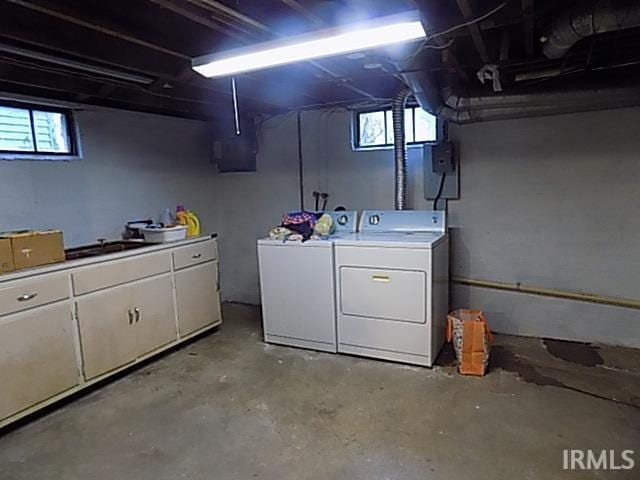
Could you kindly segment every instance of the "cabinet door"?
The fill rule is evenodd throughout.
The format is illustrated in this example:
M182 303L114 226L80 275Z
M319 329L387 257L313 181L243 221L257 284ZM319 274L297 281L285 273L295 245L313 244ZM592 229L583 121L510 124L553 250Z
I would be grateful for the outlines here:
M81 342L85 377L88 380L133 361L136 357L136 331L133 317L132 286L126 285L88 295L77 300L77 312L80 329Z
M170 274L136 283L132 287L137 340L136 351L138 356L144 355L177 339L174 303L173 298L173 288Z
M218 286L218 275L217 262L211 262L184 269L175 273L176 291L179 332L181 336L188 334L208 325L220 323L221 319Z
M64 302L0 318L0 420L39 403L77 385L79 378L75 352L73 328L70 303Z

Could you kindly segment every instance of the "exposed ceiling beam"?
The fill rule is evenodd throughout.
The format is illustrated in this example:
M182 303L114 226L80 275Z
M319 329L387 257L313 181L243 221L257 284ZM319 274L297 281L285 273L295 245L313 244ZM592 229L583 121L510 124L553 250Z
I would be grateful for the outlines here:
M216 8L210 5L203 0L185 0L189 3L207 11L209 17L222 24L248 35L249 35L255 32L244 23L239 22L234 20L234 18L222 12Z
M534 34L534 19L533 0L522 0L522 9L524 21L524 41L525 51L528 56L534 56L534 45L535 41Z
M173 84L178 83L187 84L219 94L223 94L228 97L230 93L227 88L221 89L218 83L209 81L194 72L190 67L191 56L167 54L162 49L154 48L148 51L147 42L130 41L129 35L108 35L116 41L124 43L105 46L104 41L78 42L77 36L67 35L68 31L61 29L49 30L25 28L26 20L12 11L10 16L0 17L0 38L6 38L33 46L46 51L67 55L84 60L90 63L95 63L145 74L155 78L157 84L163 85L167 82ZM39 8L31 10L67 23L85 28L98 35L105 34L103 28L85 20L73 16L68 12L59 15L52 8ZM250 100L250 105L260 106L267 111L288 109L288 105L265 99L259 96L262 89L253 86L242 95ZM7 0L11 3L21 4L26 0ZM133 43L128 48L124 47L128 43ZM105 54L110 56L105 58ZM318 100L310 97L314 101Z
M144 40L124 32L118 31L98 24L89 20L78 17L69 13L39 5L26 0L4 0L6 1L37 12L86 28L132 43L170 55L179 58L186 60L190 60L189 56L182 53Z
M223 3L216 0L186 0L192 3L197 3L206 5L230 17L255 28L266 32L270 32L270 28L264 24L228 6Z
M172 98L147 94L143 91L118 84L106 84L102 85L91 80L59 72L44 71L37 67L17 65L0 61L0 83L6 87L2 90L11 91L6 85L12 85L44 91L55 92L66 95L69 99L76 99L80 97L95 104L94 100L100 101L119 102L135 109L155 109L160 110L164 113L172 112L184 116L195 116L214 118L222 103L210 101L205 102ZM113 95L116 89L118 93L117 98ZM24 89L18 93L25 93Z
M490 59L488 51L479 27L476 23L470 23L467 27L480 57L484 63L489 63ZM473 19L474 13L468 0L456 0L458 6L462 14L465 21L469 21Z
M304 16L318 27L322 27L326 25L325 22L308 8L300 3L298 0L281 0L284 4L296 11Z
M499 59L501 63L505 62L509 59L510 49L510 40L508 32L504 31L501 35L500 44L500 50Z
M187 5L181 6L176 4L170 0L148 0L151 2L174 13L200 24L208 28L241 41L246 41L246 36L224 27L218 23L202 16Z

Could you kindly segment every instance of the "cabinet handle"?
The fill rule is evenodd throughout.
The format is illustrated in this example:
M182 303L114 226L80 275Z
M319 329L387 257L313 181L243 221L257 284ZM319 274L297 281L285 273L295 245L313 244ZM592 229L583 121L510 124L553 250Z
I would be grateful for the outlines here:
M134 307L135 317L135 322L137 323L140 321L141 317L141 312L140 308L136 307L135 309Z
M202 257L202 254L201 253L197 253L192 255L192 259L197 259Z
M373 276L372 274L372 280L378 282L382 282L386 283L390 282L390 276L386 275L379 275L374 274Z
M37 292L33 292L33 293L24 294L17 297L17 301L22 302L28 301L33 299L38 295Z
M129 309L128 312L129 325L132 325L134 320L133 313L131 309Z

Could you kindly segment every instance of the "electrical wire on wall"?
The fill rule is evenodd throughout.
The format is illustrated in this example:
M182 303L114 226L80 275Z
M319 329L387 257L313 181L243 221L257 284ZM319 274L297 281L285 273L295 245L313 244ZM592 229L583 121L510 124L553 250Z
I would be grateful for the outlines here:
M446 178L446 173L442 172L441 176L438 190L435 197L434 196L433 205L433 210L438 210L437 206L440 199L442 195Z
M437 210L438 203L441 197L443 192L446 179L446 172L442 172L438 189L433 201L433 210ZM449 134L448 125L445 121L443 124L443 140L448 143L449 140ZM446 204L444 209L446 210Z
M297 113L297 126L298 148L298 156L299 178L299 187L300 209L302 211L304 211L304 190L303 167L303 148L302 137L301 118L302 114L300 110Z

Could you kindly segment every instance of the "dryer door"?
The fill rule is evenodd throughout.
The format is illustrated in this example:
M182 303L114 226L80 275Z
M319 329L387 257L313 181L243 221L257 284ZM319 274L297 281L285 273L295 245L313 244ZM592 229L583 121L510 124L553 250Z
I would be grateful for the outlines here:
M340 303L341 313L346 315L424 324L426 321L426 272L413 270L389 269L378 269L362 267L340 267L339 271L340 279Z

